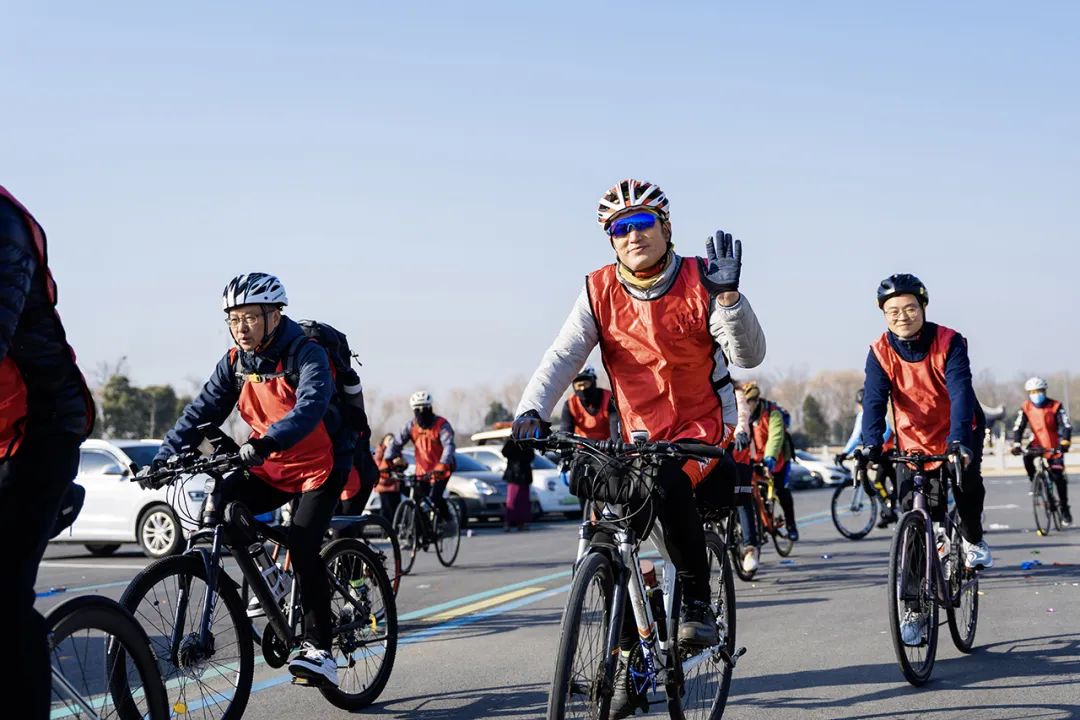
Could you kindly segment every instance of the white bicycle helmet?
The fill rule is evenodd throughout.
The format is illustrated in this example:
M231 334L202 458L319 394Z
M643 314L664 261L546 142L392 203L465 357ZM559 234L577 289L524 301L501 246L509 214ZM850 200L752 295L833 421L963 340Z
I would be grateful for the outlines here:
M280 280L275 276L269 274L256 272L240 275L232 279L223 291L223 309L226 313L233 308L245 305L258 304L276 305L282 307L287 305L288 301L284 287Z
M1024 386L1024 390L1029 393L1046 390L1048 386L1047 380L1037 376L1033 376L1026 381Z
M414 409L425 406L431 406L433 401L430 393L426 391L416 391L409 397L409 404L412 409Z
M598 214L598 221L605 230L613 217L625 210L637 207L648 208L656 211L664 221L668 218L669 201L659 186L648 182L634 179L625 179L609 189L599 201Z

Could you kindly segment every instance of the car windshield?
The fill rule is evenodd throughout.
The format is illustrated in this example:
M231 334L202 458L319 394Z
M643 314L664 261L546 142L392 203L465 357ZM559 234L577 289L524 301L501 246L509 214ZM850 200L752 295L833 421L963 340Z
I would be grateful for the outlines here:
M489 471L489 468L470 457L461 453L455 453L456 469L458 471Z
M160 444L142 445L124 446L120 448L123 452L131 458L134 463L140 467L149 465L157 454L160 448Z

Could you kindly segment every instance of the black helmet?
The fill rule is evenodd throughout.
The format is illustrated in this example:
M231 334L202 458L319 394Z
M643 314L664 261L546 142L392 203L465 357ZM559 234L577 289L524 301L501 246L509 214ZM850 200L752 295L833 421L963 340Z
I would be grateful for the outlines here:
M592 381L594 384L597 380L597 375L596 371L592 365L585 365L579 373L574 378L573 382L586 381Z
M879 308L883 307L884 303L891 298L901 295L910 294L915 296L924 308L928 303L929 298L927 288L918 277L907 273L893 274L882 281L877 288L877 299Z
M857 404L862 405L864 397L864 389L860 388L857 392L855 397Z

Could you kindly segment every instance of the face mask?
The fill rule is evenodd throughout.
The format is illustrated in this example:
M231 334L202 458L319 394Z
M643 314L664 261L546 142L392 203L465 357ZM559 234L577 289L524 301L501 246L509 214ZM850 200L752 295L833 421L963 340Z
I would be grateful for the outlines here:
M431 407L415 408L414 411L414 417L421 428L427 429L434 423L434 414Z
M1029 395L1030 400L1033 404L1037 406L1041 406L1046 399L1045 393L1034 393Z

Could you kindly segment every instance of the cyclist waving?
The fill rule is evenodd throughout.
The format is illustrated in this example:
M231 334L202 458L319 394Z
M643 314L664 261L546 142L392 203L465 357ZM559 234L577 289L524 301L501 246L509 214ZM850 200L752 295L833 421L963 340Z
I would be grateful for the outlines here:
M895 274L880 282L876 296L888 329L870 347L865 368L862 437L870 462L882 461L882 440L886 427L886 409L890 398L893 404L897 444L902 453L943 454L953 450L962 457L963 472L955 495L967 568L992 567L992 555L983 535L981 517L985 492L980 469L986 421L973 389L966 339L954 330L925 320L928 290L914 274ZM946 487L941 476L931 478L931 518L938 523L944 520ZM912 488L910 468L903 464L896 468L902 506L909 507ZM949 471L948 467L934 464L927 469L941 468L940 474Z
M1013 441L1012 453L1017 455L1022 454L1021 442L1026 428L1030 427L1032 435L1031 446L1043 449L1048 462L1050 473L1056 485L1060 499L1064 525L1071 525L1072 519L1068 502L1067 479L1064 470L1063 454L1069 451L1071 443L1071 423L1065 406L1059 401L1048 398L1046 394L1048 385L1045 379L1032 376L1023 386L1028 395L1028 399L1018 412L1012 429ZM1034 480L1035 470L1033 457L1024 456L1024 465L1030 480Z
M744 368L759 365L765 354L765 337L748 300L739 292L742 244L723 231L707 241L708 259L678 256L673 250L668 198L656 184L627 178L608 190L600 200L597 218L615 251L616 261L590 273L566 321L525 389L513 428L515 438L539 437L556 403L597 343L611 382L626 441L632 431L647 430L650 440L691 440L713 444L729 444L738 418L733 388L727 368L729 361ZM702 523L694 498L731 492L734 485L734 462L725 461L670 463L662 469L658 481L664 492L664 501L658 511L667 545L683 586L683 615L678 640L708 646L717 642L715 621L708 603L709 574ZM612 715L623 718L642 702L626 684L625 659L636 641L633 634L619 641L623 652L612 702Z

